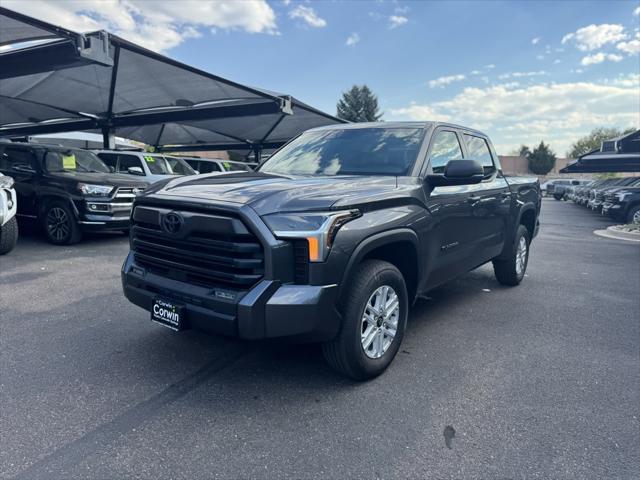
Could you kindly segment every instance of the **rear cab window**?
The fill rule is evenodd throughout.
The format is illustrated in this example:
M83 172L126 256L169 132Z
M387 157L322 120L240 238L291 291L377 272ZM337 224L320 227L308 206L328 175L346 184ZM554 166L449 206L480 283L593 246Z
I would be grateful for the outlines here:
M481 137L466 133L463 134L463 135L467 149L467 159L475 160L481 163L483 167L485 176L490 175L496 170L493 158L486 139Z

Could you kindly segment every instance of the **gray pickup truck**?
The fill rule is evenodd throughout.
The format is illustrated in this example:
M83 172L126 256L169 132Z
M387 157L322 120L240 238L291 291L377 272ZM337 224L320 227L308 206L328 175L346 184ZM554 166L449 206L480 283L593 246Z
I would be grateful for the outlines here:
M525 276L531 243L538 230L541 197L538 179L505 177L489 138L481 132L464 127L434 122L387 122L328 126L307 131L285 145L254 172L232 172L181 178L153 187L135 200L131 228L131 250L121 270L125 297L150 312L152 320L176 331L194 328L247 339L288 337L296 341L321 342L328 364L354 379L367 379L382 373L394 358L403 339L410 307L421 294L490 261L499 283L518 286Z

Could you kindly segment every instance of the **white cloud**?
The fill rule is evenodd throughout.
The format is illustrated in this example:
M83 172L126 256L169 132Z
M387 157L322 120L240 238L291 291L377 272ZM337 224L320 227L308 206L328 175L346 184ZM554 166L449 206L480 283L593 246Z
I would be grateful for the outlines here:
M636 7L633 11L633 15L636 16L640 16L640 6Z
M408 18L404 16L400 15L391 15L389 18L389 28L393 29L403 25L407 23L408 22Z
M616 48L630 55L636 55L640 53L640 32L635 33L635 38L627 42L621 42L616 45Z
M628 76L606 83L573 82L558 84L541 84L521 87L511 84L490 86L483 88L468 88L448 99L427 104L412 103L405 107L389 109L391 120L409 119L416 120L436 120L449 121L486 130L498 145L505 146L511 142L516 145L537 143L542 139L551 143L556 152L562 155L573 141L597 126L605 125L626 127L639 125L640 97L637 92L640 87L640 76Z
M469 73L472 75L480 75L482 72L479 70L473 70Z
M358 33L352 33L347 39L345 43L348 46L355 46L356 44L360 42L360 37Z
M309 26L316 28L321 28L326 26L327 22L323 18L319 17L313 8L303 5L299 5L289 12L289 17L293 19L299 19L306 23Z
M540 37L536 37L532 39L531 42L534 45L538 44L541 38Z
M555 59L553 63L554 64L559 64L563 62L559 59Z
M3 0L3 6L17 11L72 30L82 32L104 29L155 51L163 51L179 45L186 39L201 35L199 28L230 30L240 30L252 33L262 33L277 34L276 14L265 0L259 0L204 2L196 0L184 0L180 2L168 2L160 0L72 0L61 2L51 2L43 0Z
M590 51L595 50L607 44L617 42L626 39L623 25L617 24L602 24L598 25L592 24L588 26L578 29L576 32L565 35L562 39L562 45L570 42L574 43L577 48L582 51Z
M597 54L590 55L583 57L581 61L581 65L586 66L601 63L605 61L619 62L624 58L620 55L614 54L606 54L602 52L595 53Z
M520 78L529 77L542 76L549 75L549 72L542 70L538 71L518 72L512 72L499 75L498 78L502 80L510 78Z
M431 88L443 87L452 83L464 80L466 78L464 74L456 74L458 75L443 76L429 81L428 83Z
M483 67L488 70L493 69L496 67L495 64L488 64Z

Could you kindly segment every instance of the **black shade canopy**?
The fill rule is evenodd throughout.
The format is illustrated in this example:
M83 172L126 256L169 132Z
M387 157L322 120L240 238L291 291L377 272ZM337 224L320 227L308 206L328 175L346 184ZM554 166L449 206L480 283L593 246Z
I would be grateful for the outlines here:
M0 52L0 62L3 66L0 76L0 136L12 137L79 130L104 132L139 141L156 147L188 150L194 147L216 149L275 147L280 145L306 129L342 121L286 95L242 85L183 64L105 32L95 32L82 35L48 24L0 7L1 42L6 44L51 38L47 43Z
M574 162L561 169L559 173L590 173L613 172L640 172L640 129L629 134L610 140L604 141L600 149L581 156Z

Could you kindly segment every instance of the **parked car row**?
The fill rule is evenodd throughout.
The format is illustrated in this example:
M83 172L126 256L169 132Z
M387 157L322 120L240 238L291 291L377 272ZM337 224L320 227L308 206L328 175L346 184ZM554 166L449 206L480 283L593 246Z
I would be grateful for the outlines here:
M640 223L640 177L627 177L623 178L613 178L594 181L586 185L567 187L563 194L563 199L572 201L593 210L609 216L617 221L625 223Z
M590 184L591 180L569 179L554 179L544 182L541 186L541 190L545 196L553 196L557 200L562 200L564 193L566 189L572 186L578 186Z
M185 175L195 175L199 172L190 165L195 165L208 172L219 172L251 169L240 163L223 160L176 156L135 151L120 151L100 150L95 152L56 145L17 142L0 144L0 253L11 250L17 238L17 223L14 216L30 218L38 222L47 238L52 244L69 245L79 241L85 231L121 231L128 234L133 200L153 183Z

